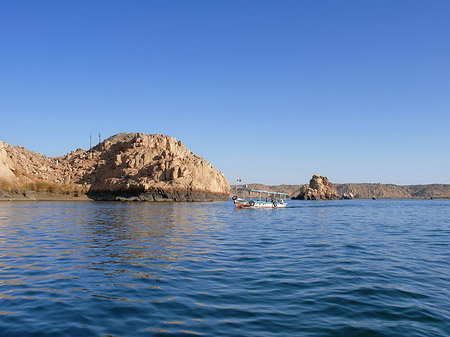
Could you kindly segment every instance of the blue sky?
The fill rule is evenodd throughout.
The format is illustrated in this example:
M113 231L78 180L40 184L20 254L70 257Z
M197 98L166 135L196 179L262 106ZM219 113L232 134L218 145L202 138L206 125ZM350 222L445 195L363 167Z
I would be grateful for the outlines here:
M315 172L328 176L332 182L375 182L405 184L450 183L450 2L445 0L420 1L406 0L215 1L137 1L18 1L0 1L0 140L51 156L58 156L79 148L89 148L89 134L98 140L98 131L104 138L120 132L162 133L178 138L193 152L202 156L223 172L232 184L239 173L245 183L288 184L305 184Z

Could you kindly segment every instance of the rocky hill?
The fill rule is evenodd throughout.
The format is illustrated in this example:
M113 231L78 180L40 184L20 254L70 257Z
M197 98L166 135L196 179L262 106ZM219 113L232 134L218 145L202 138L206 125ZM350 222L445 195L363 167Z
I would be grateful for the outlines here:
M89 151L79 149L62 157L49 158L21 147L0 142L0 189L36 189L40 186L57 192L68 193L85 193L94 200L186 201L209 200L224 200L228 198L230 188L225 176L205 160L189 151L182 142L173 137L140 133L121 133L107 139Z

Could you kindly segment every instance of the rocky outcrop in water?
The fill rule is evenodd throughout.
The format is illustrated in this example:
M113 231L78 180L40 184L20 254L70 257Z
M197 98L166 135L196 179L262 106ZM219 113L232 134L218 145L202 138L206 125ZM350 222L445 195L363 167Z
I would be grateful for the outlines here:
M48 184L62 190L70 189L83 191L90 197L97 200L183 201L212 200L227 200L230 187L223 174L216 169L203 158L194 154L185 147L183 143L173 137L140 133L122 133L109 138L89 151L79 149L62 157L50 158L21 147L0 143L0 181L15 187L39 183L43 185Z
M303 185L300 189L299 194L292 199L301 200L333 200L340 199L338 192L334 189L331 183L327 177L320 176L319 174L315 174L310 181L309 185Z

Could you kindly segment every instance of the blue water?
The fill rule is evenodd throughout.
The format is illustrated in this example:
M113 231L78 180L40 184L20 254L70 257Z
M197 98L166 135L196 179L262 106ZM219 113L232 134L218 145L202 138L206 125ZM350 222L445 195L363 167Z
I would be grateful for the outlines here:
M287 209L234 209L231 202L203 203L0 202L0 336L262 336L450 336L450 200L355 200L326 202L290 201Z

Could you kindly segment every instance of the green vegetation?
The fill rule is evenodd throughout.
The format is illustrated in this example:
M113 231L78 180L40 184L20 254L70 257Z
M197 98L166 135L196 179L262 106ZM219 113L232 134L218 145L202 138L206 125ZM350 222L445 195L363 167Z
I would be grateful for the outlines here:
M10 183L10 182L4 180L0 180L0 191L6 191L10 192L16 187L15 185Z

